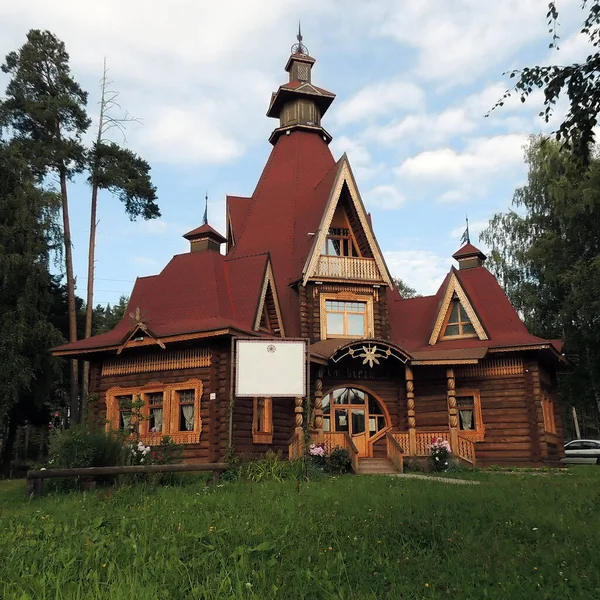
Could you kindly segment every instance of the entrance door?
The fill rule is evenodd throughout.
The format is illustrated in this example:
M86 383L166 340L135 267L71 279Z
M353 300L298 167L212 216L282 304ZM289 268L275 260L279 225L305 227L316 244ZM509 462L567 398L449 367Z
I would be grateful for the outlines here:
M369 446L368 441L382 429L387 426L385 414L378 401L370 393L354 388L337 388L323 398L323 419L325 432L346 432L350 434L353 442L357 448L359 457L369 457Z

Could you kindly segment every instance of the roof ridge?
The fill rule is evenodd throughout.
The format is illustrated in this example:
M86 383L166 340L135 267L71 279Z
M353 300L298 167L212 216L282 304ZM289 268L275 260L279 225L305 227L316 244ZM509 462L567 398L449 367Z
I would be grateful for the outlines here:
M240 256L225 257L225 262L227 262L248 258L263 256L269 256L269 251L265 251L263 252L252 254L248 254Z

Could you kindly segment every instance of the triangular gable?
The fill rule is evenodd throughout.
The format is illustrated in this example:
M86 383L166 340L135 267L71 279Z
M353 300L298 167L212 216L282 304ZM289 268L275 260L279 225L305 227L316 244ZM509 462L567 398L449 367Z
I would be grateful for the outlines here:
M341 198L344 185L348 189L350 202L354 210L356 219L358 223L354 225L355 231L360 228L360 234L363 234L368 248L368 252L374 259L383 282L392 287L392 279L376 239L372 230L368 216L361 198L346 153L339 162L339 168L330 193L325 210L322 217L318 232L314 237L314 241L303 270L303 286L313 276L316 270L322 248L326 240L336 209Z
M449 279L445 293L440 306L433 330L430 337L429 344L434 346L444 334L442 330L447 320L448 314L451 309L451 305L455 294L459 301L475 331L476 336L481 340L489 340L488 336L482 325L480 320L454 272L452 272Z
M266 268L254 324L254 330L258 331L265 321L268 325L267 330L281 337L285 337L285 333L281 311L271 264L269 259Z
M123 351L138 334L142 334L143 337L147 337L153 339L162 349L166 348L165 344L161 341L158 338L142 320L140 308L139 307L135 309L135 313L130 313L130 317L134 319L135 322L132 328L122 340L117 352L118 355Z

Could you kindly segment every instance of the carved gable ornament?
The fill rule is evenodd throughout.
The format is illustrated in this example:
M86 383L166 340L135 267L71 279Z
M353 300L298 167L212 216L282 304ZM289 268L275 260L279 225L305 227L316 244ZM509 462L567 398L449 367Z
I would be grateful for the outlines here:
M361 362L361 364L372 368L390 359L394 359L404 364L411 358L399 348L381 341L374 342L366 341L357 341L342 347L335 352L332 357L332 361L336 363L348 356Z
M455 336L456 337L476 337L480 340L488 340L489 338L480 320L454 272L453 272L448 283L429 342L430 345L434 345L444 337L444 327L447 323L449 315L451 311L453 301L459 301L461 309L465 314L475 333L473 335Z
M346 155L345 153L340 161L340 165L317 233L314 237L313 244L303 270L303 286L312 277L318 276L318 268L321 251L326 241L336 209L340 200L345 185L348 189L350 200L356 212L360 227L364 233L374 262L373 268L377 271L376 280L393 288L391 276L370 225L364 205L362 201ZM359 272L357 279L362 279ZM361 259L355 259L358 263ZM373 279L370 274L369 279Z

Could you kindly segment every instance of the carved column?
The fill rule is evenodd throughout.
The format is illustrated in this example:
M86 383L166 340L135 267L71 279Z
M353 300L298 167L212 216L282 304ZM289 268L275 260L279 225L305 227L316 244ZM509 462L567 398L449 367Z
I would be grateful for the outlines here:
M413 371L411 366L407 362L405 365L406 393L407 401L407 409L409 441L409 455L416 455L417 451L416 442L416 423L415 412L414 389Z
M450 443L453 454L458 454L458 414L456 396L456 389L454 369L451 367L447 369L447 400L450 431Z
M303 397L295 397L295 430L298 436L303 437Z
M323 438L323 418L322 399L323 395L322 390L323 384L322 380L323 374L323 369L319 368L317 377L315 381L314 420L314 427L316 430L316 437L319 442L321 442Z

